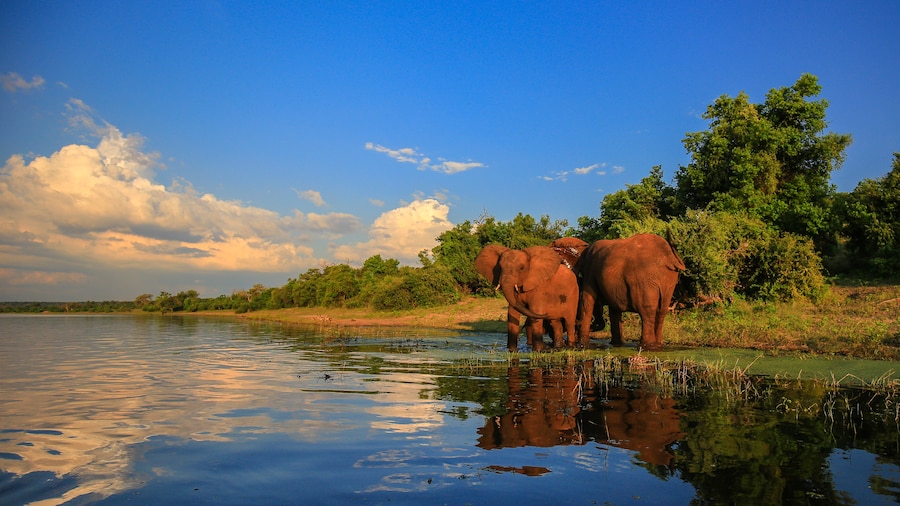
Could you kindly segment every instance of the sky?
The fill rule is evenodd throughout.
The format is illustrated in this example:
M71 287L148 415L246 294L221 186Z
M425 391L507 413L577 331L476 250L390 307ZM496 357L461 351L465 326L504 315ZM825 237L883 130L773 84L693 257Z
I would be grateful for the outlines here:
M356 267L375 254L412 266L443 231L486 215L507 222L520 213L577 223L579 216L597 216L603 196L637 183L659 164L667 181L690 160L682 142L686 133L709 129L701 114L720 96L746 92L752 102L761 103L770 89L791 86L804 73L816 74L828 103L829 131L852 134L853 143L831 181L841 191L852 191L861 180L885 175L900 144L900 10L898 1L608 2L222 2L6 1L0 10L0 301L132 300L141 294L193 290L208 298L261 284L278 287L307 270L344 262Z

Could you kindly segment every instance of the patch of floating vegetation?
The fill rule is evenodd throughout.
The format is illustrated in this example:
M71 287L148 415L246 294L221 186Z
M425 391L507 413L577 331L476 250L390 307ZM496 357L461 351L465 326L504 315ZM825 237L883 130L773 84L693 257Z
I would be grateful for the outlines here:
M456 360L457 373L471 375L497 368L539 368L559 371L566 370L575 376L578 394L589 391L602 398L613 389L624 388L648 392L689 405L702 398L704 403L714 402L729 406L762 406L786 414L809 417L823 416L832 423L839 421L846 424L873 414L890 421L900 430L900 379L896 378L893 369L884 370L885 362L880 362L883 372L876 376L847 372L836 375L834 364L845 364L862 362L857 360L825 361L831 368L809 368L799 373L764 373L760 371L783 371L782 365L762 367L767 358L759 354L737 358L725 354L701 359L652 354L608 350L600 355L595 351L565 350L552 353L507 353L505 362L479 355ZM809 360L795 359L798 365L809 365Z

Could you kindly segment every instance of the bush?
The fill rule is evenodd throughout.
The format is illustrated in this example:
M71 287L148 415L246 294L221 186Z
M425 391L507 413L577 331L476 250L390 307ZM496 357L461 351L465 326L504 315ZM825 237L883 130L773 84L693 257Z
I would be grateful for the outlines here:
M454 303L459 300L459 296L454 279L447 269L432 266L427 268L402 268L399 275L388 280L377 287L371 298L371 304L374 309L381 310L402 310L420 307L432 307Z
M684 216L667 222L652 218L637 220L621 220L614 223L609 231L616 237L626 237L639 233L654 233L668 237L685 263L687 270L681 273L675 297L691 305L720 301L729 301L736 295L765 300L788 300L795 297L805 297L818 301L826 292L825 278L822 272L822 262L811 241L795 234L780 233L769 227L759 218L733 213L690 210Z
M743 292L750 297L766 300L789 300L794 298L803 297L816 301L821 300L827 293L821 258L815 250L812 240L792 233L770 234L754 244L744 266L745 275Z

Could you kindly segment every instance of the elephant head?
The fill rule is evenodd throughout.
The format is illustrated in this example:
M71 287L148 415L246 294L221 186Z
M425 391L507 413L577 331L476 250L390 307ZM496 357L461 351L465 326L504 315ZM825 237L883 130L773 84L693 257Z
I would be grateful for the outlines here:
M483 276L490 281L493 286L500 289L510 307L522 314L531 318L543 319L548 316L535 313L529 309L520 301L519 294L534 290L553 277L562 262L559 256L553 249L543 246L536 246L518 250L494 244L485 246L476 258L475 263L477 271Z
M562 237L551 242L549 245L562 259L562 263L569 268L574 270L577 261L584 250L588 247L588 243L576 237Z

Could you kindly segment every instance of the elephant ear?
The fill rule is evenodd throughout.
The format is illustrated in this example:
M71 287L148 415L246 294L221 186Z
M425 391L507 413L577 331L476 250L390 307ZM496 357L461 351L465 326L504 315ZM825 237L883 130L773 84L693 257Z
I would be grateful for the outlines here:
M475 259L475 266L477 271L490 282L492 286L496 287L499 283L500 277L500 267L498 262L500 255L510 249L504 246L496 244L492 244L484 247Z
M524 249L530 259L528 272L522 286L523 291L529 291L536 288L554 276L562 263L562 259L552 248L545 246L535 246Z
M582 252L588 247L588 243L575 237L564 237L552 241L549 245L561 258L564 265L575 271L575 266Z

